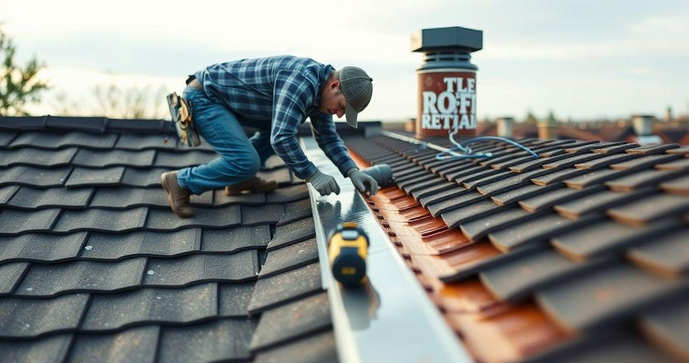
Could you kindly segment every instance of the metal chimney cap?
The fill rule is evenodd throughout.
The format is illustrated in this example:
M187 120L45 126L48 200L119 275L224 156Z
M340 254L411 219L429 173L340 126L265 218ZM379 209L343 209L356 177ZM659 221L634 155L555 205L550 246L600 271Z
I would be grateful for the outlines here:
M462 50L471 53L482 49L483 45L483 31L459 27L448 27L442 28L421 29L412 34L411 39L411 48L412 52L421 52L439 50Z

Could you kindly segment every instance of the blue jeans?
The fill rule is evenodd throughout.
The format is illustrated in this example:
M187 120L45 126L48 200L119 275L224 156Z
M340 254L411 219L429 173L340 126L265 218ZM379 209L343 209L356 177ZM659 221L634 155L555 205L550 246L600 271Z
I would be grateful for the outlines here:
M268 157L272 155L274 151L270 143L270 131L257 131L250 140L246 135L237 116L224 105L211 101L204 92L187 86L183 93L183 97L192 103L192 113L195 127L198 133L219 153L220 157L206 164L183 169L178 172L178 184L182 187L188 189L195 195L199 195L209 190L219 189L242 182L253 177Z

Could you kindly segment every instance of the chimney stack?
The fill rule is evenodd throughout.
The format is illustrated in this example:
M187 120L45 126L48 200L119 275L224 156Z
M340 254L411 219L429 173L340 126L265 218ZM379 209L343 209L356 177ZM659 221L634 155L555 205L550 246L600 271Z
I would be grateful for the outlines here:
M559 138L557 134L558 125L557 121L552 118L547 119L538 121L537 128L538 126L538 131L539 139L544 140L555 139Z
M471 53L482 49L483 43L482 31L458 27L422 29L411 35L411 51L424 53L424 62L417 68L418 86L418 109L416 123L416 137L421 138L437 136L447 136L450 130L459 129L455 139L459 141L476 135L476 74L478 67L470 62Z
M637 136L651 136L653 127L654 116L650 115L632 115L632 122L633 128Z
M514 118L510 117L502 117L497 119L497 136L508 138L513 138L513 130Z

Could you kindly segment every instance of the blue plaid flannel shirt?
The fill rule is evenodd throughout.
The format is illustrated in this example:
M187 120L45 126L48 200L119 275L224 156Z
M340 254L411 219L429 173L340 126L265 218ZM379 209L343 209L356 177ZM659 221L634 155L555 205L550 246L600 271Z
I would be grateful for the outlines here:
M345 177L348 170L357 166L350 157L342 140L336 132L332 115L319 112L320 92L333 68L310 59L291 56L277 56L257 59L246 59L212 65L194 74L210 99L227 105L245 125L251 126L252 120L257 125L265 125L266 121L271 120L271 133L270 142L274 150L298 178L305 179L313 175L318 169L306 156L301 149L297 137L297 132L300 125L309 117L311 121L313 134L319 146Z

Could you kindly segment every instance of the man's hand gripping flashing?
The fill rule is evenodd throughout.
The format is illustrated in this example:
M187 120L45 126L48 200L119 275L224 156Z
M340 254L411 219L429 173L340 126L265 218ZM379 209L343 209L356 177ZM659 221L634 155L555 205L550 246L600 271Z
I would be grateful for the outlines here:
M378 192L378 184L376 180L372 177L366 173L361 171L357 168L354 168L347 172L350 179L357 190L363 194L374 195Z
M322 196L326 196L334 192L335 194L339 195L340 191L340 188L333 176L317 171L311 176L305 180L312 185Z

